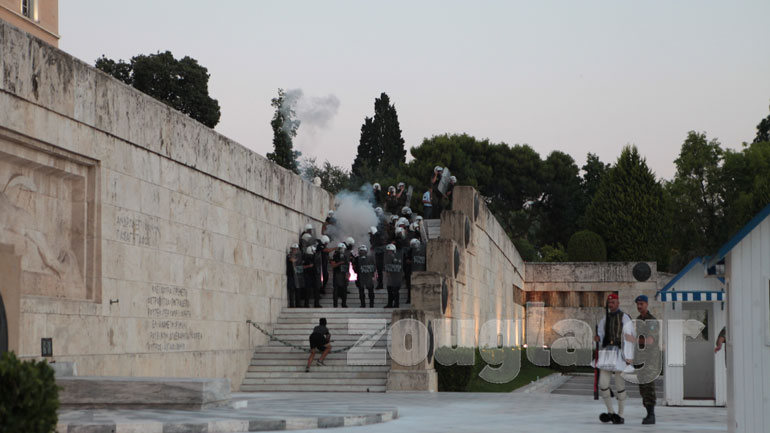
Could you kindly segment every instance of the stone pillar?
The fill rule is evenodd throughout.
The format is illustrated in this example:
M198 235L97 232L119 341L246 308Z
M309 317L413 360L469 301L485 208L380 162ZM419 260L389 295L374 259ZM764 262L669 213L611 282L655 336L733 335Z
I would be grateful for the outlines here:
M434 368L434 338L432 321L433 315L422 310L394 310L392 318L392 325L388 337L388 346L391 357L391 368L389 372L386 387L387 391L425 391L436 392L438 388L437 374Z

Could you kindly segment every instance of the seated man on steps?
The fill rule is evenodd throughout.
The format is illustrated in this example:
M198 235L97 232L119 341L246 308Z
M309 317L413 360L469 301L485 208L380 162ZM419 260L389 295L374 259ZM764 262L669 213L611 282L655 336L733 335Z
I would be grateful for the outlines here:
M330 352L331 348L330 341L330 333L326 325L327 323L326 318L320 318L318 326L315 326L309 338L310 348L310 353L305 371L309 372L316 350L322 353L320 358L317 362L317 366L324 366L324 360Z

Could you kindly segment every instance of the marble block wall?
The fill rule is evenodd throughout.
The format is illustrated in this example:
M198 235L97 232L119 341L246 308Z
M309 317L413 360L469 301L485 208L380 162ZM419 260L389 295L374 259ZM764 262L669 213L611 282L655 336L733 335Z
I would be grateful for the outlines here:
M0 21L0 259L15 277L0 285L9 323L9 347L25 359L41 356L41 338L52 338L54 360L75 362L80 375L197 377L226 378L238 389L255 345L266 340L245 322L249 319L270 326L286 303L284 252L307 222L318 226L333 202L332 195L203 125L7 23Z

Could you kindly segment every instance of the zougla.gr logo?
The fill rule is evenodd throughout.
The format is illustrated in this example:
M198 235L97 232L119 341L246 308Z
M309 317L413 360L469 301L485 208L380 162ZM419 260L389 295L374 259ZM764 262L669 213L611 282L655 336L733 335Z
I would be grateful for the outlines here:
M549 347L545 345L545 309L542 303L528 303L524 319L501 320L493 319L479 325L472 319L432 319L429 326L416 319L400 319L387 328L385 319L349 319L348 324L349 334L362 336L347 353L347 365L386 365L389 354L393 362L403 366L414 366L432 359L443 366L462 365L474 365L476 347L481 357L487 364L478 375L490 383L508 383L517 377L521 369L521 351L526 351L527 359L534 365L546 367L556 364L564 367L577 366L592 366L596 355L595 330L598 324L575 319L562 319L550 328L558 337ZM632 358L622 357L630 367L624 373L624 378L631 383L649 383L659 377L662 371L662 352L664 335L670 350L667 359L668 365L685 366L685 338L696 338L706 325L697 320L632 320L622 329L624 339L619 352L629 353L627 345L631 345ZM526 324L526 342L521 345L522 327ZM386 349L375 345L383 338L387 339Z

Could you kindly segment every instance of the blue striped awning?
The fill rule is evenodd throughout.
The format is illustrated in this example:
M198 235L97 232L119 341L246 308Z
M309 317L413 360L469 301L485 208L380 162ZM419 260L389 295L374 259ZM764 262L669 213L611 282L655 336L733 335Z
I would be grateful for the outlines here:
M719 291L661 291L660 294L662 302L721 302L726 301L726 296L725 292Z

